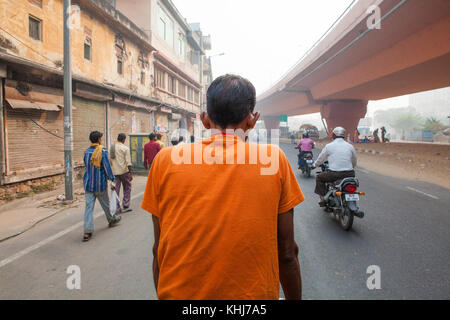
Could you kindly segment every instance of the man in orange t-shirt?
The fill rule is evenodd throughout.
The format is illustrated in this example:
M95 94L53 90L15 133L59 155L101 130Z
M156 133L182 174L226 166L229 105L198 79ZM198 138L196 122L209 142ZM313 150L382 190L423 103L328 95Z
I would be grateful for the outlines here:
M254 127L260 116L254 112L255 102L255 89L249 81L238 76L228 75L217 78L210 86L207 95L207 112L200 115L204 126L219 133L200 142L163 149L155 158L150 171L142 204L142 208L153 215L155 241L153 249L154 258L153 273L158 296L162 300L279 300L279 284L281 283L286 299L301 299L301 279L298 258L298 247L294 240L293 210L304 198L288 160L279 147L272 145L260 145L245 142L246 138L239 132L247 132Z

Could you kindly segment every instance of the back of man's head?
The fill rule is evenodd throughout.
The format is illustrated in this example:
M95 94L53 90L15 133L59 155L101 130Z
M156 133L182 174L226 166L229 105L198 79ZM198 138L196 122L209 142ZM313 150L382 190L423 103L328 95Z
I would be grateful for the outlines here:
M156 135L153 133L152 132L149 136L150 141L155 141L156 139Z
M160 134L156 134L156 138L157 140L161 140L162 139L162 135Z
M91 131L89 138L92 144L93 143L98 143L100 139L101 137L102 139L103 134L98 131L93 131L92 133Z
M122 133L121 132L118 136L117 140L120 142L124 143L126 139L126 134Z
M242 122L249 114L253 112L256 102L256 91L251 82L246 79L236 75L231 75L227 74L214 80L207 92L207 113L212 122L224 129L231 125L236 125Z

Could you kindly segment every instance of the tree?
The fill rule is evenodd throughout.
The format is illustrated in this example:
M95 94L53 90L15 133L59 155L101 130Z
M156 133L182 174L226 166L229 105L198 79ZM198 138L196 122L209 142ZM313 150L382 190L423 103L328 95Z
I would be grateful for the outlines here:
M391 125L393 128L403 130L412 130L420 128L422 125L422 120L421 116L416 113L409 112L407 113L401 114L395 117L392 122Z
M437 119L433 117L430 117L426 119L426 120L423 127L424 130L430 130L434 132L432 133L436 133L445 129L446 129L446 127L442 122Z

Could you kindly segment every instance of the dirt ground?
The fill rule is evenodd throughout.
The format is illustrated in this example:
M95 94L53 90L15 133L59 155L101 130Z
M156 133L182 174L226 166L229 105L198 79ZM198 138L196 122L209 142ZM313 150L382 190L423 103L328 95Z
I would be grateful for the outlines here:
M371 143L367 144L353 144L358 154L358 165L363 168L385 175L406 179L423 181L439 185L446 188L450 189L450 145L427 144L413 143L400 143L374 144ZM318 142L318 147L330 141L322 140Z

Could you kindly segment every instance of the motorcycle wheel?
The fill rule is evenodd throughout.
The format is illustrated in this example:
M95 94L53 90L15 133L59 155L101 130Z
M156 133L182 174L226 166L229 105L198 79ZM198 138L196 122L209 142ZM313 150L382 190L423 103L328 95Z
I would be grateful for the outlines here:
M352 227L354 218L353 212L351 212L348 208L344 208L346 209L340 214L339 219L341 226L345 231L349 231Z
M311 167L310 169L309 164L306 169L306 174L308 178L311 177Z

